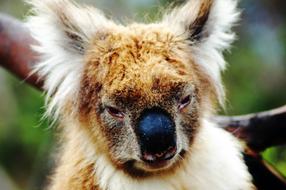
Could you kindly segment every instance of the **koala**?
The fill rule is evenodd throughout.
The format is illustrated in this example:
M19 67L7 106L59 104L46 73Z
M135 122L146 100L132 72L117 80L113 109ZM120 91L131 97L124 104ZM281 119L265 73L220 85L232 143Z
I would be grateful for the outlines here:
M123 24L112 21L96 8L66 0L29 0L33 13L27 20L27 25L36 43L32 48L40 55L34 71L45 80L44 87L47 98L46 115L59 124L61 145L56 162L56 166L47 189L52 190L219 190L251 190L255 189L250 175L242 157L242 146L232 135L222 130L208 119L216 111L218 106L223 106L225 95L220 73L225 69L226 63L223 57L224 50L228 49L235 38L232 28L239 18L240 13L237 7L237 0L188 0L184 4L167 11L160 20L153 23L139 23Z

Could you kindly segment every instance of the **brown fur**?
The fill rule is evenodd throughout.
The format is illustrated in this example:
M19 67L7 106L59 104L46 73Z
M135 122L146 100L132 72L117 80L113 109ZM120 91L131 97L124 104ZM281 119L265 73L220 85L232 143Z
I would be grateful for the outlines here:
M66 136L62 138L65 144L63 149L61 153L61 157L59 161L58 166L56 170L51 179L51 184L47 189L56 190L64 189L77 190L81 189L84 190L99 190L96 179L94 171L94 163L87 162L86 160L84 151L81 148L81 143L73 139L79 137L78 133L80 132L77 129L69 128L69 132L65 132Z

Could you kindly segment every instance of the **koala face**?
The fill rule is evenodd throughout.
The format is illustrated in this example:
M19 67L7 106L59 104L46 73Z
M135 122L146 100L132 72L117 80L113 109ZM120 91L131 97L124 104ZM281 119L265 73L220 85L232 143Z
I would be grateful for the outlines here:
M213 87L207 77L202 75L190 58L185 60L185 52L179 49L189 46L186 42L168 32L165 28L136 25L118 33L109 34L103 38L97 38L89 48L80 88L79 103L79 109L80 117L95 142L95 146L105 147L102 154L107 154L110 159L116 166L133 175L143 175L162 172L178 165L189 151L195 135L199 127L199 119L203 101L207 101L210 97ZM203 88L208 84L209 88Z

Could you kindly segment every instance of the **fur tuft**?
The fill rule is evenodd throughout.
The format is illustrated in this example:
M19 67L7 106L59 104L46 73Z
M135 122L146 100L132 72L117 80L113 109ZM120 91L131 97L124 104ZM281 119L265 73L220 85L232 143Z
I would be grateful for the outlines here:
M48 107L46 114L48 116L52 116L56 120L63 111L65 104L69 101L73 103L77 96L79 89L80 78L84 64L84 54L91 41L92 37L99 33L106 33L113 23L105 18L103 14L97 9L85 6L84 8L69 0L32 0L27 2L34 7L32 10L33 16L28 17L27 25L31 32L37 43L33 48L37 52L41 55L40 61L34 69L34 72L38 72L39 76L45 79L45 83L44 88L47 93L47 98L46 102Z

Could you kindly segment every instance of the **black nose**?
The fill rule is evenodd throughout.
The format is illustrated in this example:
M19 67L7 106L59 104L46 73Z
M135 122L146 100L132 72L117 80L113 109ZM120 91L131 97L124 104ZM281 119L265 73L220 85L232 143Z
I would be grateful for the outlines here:
M151 109L143 112L140 118L139 123L137 130L138 135L142 153L142 159L145 161L152 162L160 160L166 160L170 159L175 155L176 151L176 135L175 126L174 122L169 114L163 110L159 109Z

